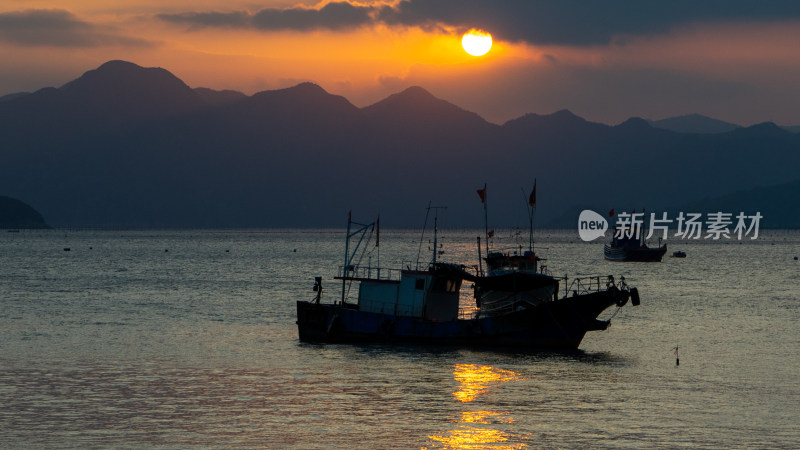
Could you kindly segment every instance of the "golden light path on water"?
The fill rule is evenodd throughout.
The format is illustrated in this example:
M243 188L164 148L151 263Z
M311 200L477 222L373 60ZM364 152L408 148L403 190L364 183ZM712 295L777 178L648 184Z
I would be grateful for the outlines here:
M453 429L442 435L428 436L433 440L443 444L444 448L463 449L489 448L496 449L519 449L528 447L523 444L513 444L509 442L513 436L509 433L492 426L498 424L511 424L515 421L508 411L490 411L477 409L461 411L461 415ZM491 366L470 364L455 364L453 372L454 377L460 387L453 394L458 401L465 404L473 403L479 396L487 394L492 389L504 383L521 380L520 376L512 371L495 368Z

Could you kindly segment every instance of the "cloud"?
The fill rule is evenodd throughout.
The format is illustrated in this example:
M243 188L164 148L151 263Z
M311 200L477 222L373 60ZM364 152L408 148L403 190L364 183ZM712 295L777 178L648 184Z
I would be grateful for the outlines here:
M326 4L320 8L310 8L298 7L282 9L274 8L263 9L253 14L242 11L224 13L216 12L193 12L177 14L161 14L156 17L162 20L173 23L190 25L191 29L214 27L243 28L250 28L262 30L279 31L289 30L304 31L319 29L340 30L356 28L373 23L371 16L375 11L373 7L355 5L345 2L335 2Z
M246 12L231 12L227 13L215 12L187 12L189 13L169 14L158 14L157 18L172 23L189 25L193 28L218 27L225 27L238 28L251 26L251 16Z
M328 3L320 9L306 9L300 8L282 9L264 9L253 16L253 24L258 28L268 30L304 30L322 28L337 30L347 28L356 28L367 24L371 22L370 14L372 7L355 6L345 2L339 3Z
M127 37L105 27L98 26L81 20L67 10L50 9L48 10L29 10L0 13L0 41L22 46L79 47L94 47L120 45L125 46L153 46L151 42L141 39Z
M494 36L505 40L550 45L594 45L611 43L617 36L648 35L664 33L676 27L698 22L719 21L783 20L800 17L800 3L787 0L764 0L756 4L748 0L673 0L665 2L614 0L584 2L576 0L507 0L501 3L488 0L403 0L395 5L381 8L378 19L388 24L423 27L440 24L463 28L479 27L490 31Z
M800 17L800 2L788 0L763 0L755 4L750 0L673 0L666 2L611 0L586 2L577 0L507 0L501 3L491 0L402 0L397 2L352 3L347 1L329 2L320 7L267 8L252 14L245 12L216 13L212 12L197 12L157 15L164 21L187 24L193 27L231 27L267 30L295 30L302 31L314 29L343 30L381 24L428 29L454 28L465 31L472 27L486 29L499 39L541 45L605 45L621 37L663 34L675 28L699 22L787 20Z

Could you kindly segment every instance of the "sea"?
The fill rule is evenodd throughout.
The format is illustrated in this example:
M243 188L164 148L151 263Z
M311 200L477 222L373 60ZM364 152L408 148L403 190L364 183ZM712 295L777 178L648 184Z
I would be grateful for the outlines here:
M638 288L642 305L608 309L601 318L612 320L608 330L589 332L576 352L421 346L307 344L297 340L296 301L313 299L314 276L323 277L323 302L339 299L341 284L333 279L344 260L344 230L148 231L49 230L0 232L0 448L204 448L347 449L702 448L800 448L800 252L800 231L761 230L757 239L667 240L669 251L684 250L687 258L666 258L660 263L605 262L601 240L585 244L575 231L536 230L535 247L551 274L572 279L611 274ZM365 243L362 265L412 268L431 259L433 242L419 230L390 230ZM476 265L478 230L442 230L436 251L440 260ZM497 230L492 248L527 246L527 232ZM468 311L473 300L465 293L461 301Z

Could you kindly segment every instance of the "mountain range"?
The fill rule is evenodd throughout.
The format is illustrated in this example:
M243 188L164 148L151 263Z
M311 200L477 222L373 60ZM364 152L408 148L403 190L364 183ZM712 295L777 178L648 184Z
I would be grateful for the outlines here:
M645 207L653 211L800 180L800 136L770 123L713 132L677 132L636 117L614 126L587 121L565 110L546 115L528 114L499 125L432 95L422 87L412 87L362 109L312 83L247 95L237 92L190 87L165 69L141 67L125 61L111 61L60 87L0 97L0 193L32 204L54 227L219 228L315 227L342 226L349 210L355 218L381 215L387 226L421 226L428 202L448 206L447 218L451 227L482 226L483 208L475 191L486 184L490 226L527 224L527 194L537 180L537 224L573 226L564 222L585 207L601 210ZM787 208L799 209L800 196L787 197ZM798 227L798 223L776 218L774 223Z

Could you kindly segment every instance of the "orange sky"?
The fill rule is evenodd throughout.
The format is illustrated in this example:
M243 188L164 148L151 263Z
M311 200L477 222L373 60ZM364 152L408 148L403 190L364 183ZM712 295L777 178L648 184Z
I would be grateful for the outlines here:
M338 28L267 29L235 25L211 26L165 19L163 14L236 13L249 18L265 8L321 8L324 4L278 0L264 2L201 0L158 1L154 0L89 1L3 0L0 4L0 57L5 63L0 75L0 94L58 86L111 59L124 59L141 65L165 67L192 87L239 90L248 94L313 80L331 93L343 95L359 107L370 104L413 84L423 86L434 94L499 124L528 112L547 113L566 108L589 119L614 124L634 115L654 119L697 112L744 125L771 120L783 125L800 125L799 100L800 58L796 57L796 42L800 42L799 20L734 20L680 23L658 33L621 34L605 42L580 43L503 39L503 30L461 19L459 23L427 22L416 26L375 21ZM489 54L476 58L465 53L459 44L464 29L483 28L494 35L495 44ZM364 2L356 4L377 7L390 2Z

